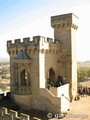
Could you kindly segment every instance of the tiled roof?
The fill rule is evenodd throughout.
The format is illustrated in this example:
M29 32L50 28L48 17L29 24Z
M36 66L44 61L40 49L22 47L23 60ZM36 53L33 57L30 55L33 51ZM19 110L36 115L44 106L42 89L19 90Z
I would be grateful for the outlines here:
M23 51L19 51L21 52L14 58L17 59L29 59L29 56L27 55L28 54Z

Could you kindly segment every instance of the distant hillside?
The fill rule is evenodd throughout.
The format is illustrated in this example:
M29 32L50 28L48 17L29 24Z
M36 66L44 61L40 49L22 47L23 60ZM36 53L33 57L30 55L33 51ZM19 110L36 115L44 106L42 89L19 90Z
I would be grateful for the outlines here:
M86 60L88 61L81 62L77 62L77 66L78 68L85 67L90 67L90 60Z
M4 58L0 57L0 63L5 62L9 62L9 60L10 59L6 58L2 57Z
M88 60L83 63L90 63L90 60Z

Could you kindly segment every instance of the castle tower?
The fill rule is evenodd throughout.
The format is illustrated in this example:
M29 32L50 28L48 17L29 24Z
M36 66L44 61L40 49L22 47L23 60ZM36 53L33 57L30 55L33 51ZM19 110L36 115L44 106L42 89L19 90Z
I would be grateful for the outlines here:
M77 23L77 17L72 14L65 14L67 15L62 15L51 17L51 25L54 29L54 42L52 38L49 38L45 39L45 37L39 36L35 36L33 37L33 41L30 41L30 38L24 38L22 42L17 38L13 44L12 41L7 41L7 50L10 56L10 76L11 96L12 100L13 100L22 108L27 110L34 109L42 110L44 111L56 113L63 111L67 111L68 108L69 110L69 100L72 96L72 90L74 90L76 94L77 90L77 69L76 54L75 56L76 51L75 47L76 37Z
M70 83L70 98L72 95L72 91L76 91L74 92L77 93L77 68L76 53L76 34L78 26L78 16L77 18L74 14L70 13L71 14L67 14L56 16L52 16L51 19L51 25L53 29L54 27L54 41L58 40L59 42L60 40L61 54L61 55L59 59L60 63L60 71L61 75L65 77L66 78L66 82L69 83Z

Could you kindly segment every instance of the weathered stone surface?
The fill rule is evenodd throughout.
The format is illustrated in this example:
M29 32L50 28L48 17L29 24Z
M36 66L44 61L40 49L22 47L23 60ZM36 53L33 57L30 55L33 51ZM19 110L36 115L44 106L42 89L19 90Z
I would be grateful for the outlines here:
M58 78L65 78L65 83L69 84L70 87L69 92L69 96L71 99L72 95L72 91L74 90L76 94L77 92L77 72L76 51L75 45L76 41L76 31L78 27L77 22L77 17L71 13L69 14L68 14L56 16L51 17L51 25L54 29L54 41L50 38L45 39L45 37L38 36L34 36L32 41L30 41L30 38L24 38L22 43L19 39L15 40L15 43L12 43L12 41L8 41L7 44L7 50L10 56L10 64L11 84L11 90L12 96L15 100L15 102L25 109L37 109L54 112L61 112L61 104L64 104L61 102L61 98L59 95L58 97L53 95L53 91L52 94L48 89L47 91L48 79L50 83L51 81L55 84L58 80ZM16 57L21 51L29 56L27 59L22 56L21 59L14 59L18 57ZM58 103L57 108L55 107L57 102ZM64 95L65 91L63 91ZM64 107L63 110L65 110Z

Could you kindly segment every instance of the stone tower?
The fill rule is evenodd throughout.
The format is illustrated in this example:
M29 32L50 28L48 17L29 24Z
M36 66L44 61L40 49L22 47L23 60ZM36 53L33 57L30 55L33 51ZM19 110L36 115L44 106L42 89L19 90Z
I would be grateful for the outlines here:
M62 77L63 75L66 79L66 82L70 84L70 96L72 96L72 91L74 90L76 94L77 92L77 67L76 52L76 34L78 26L78 16L77 18L74 14L70 13L71 14L67 14L51 17L51 25L54 29L54 38L55 42L57 39L60 43L61 53L59 60L60 62L60 73Z
M75 48L75 40L76 42L75 34L78 27L77 26L77 17L72 14L64 14L66 15L62 15L51 17L51 25L54 29L54 40L51 38L44 39L46 37L38 36L33 37L33 41L30 41L30 38L24 38L22 43L20 39L16 39L14 43L11 42L13 41L7 41L7 50L10 56L10 76L11 94L12 100L16 102L22 109L30 110L31 109L36 109L50 112L59 113L57 112L67 111L67 110L69 106L69 100L72 96L72 90L74 90L76 94L77 90L77 69L76 65L77 65L75 53L76 53Z

